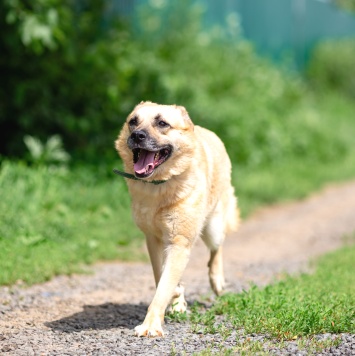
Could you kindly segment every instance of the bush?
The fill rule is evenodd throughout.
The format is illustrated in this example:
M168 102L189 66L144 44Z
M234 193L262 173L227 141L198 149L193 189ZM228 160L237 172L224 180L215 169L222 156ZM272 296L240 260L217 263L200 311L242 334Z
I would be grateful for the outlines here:
M75 162L80 156L92 161L109 161L115 157L113 142L125 118L135 104L143 100L184 105L195 122L215 131L225 143L233 161L246 166L264 165L296 157L328 161L345 152L347 144L340 135L334 135L333 117L325 124L323 115L313 108L312 95L300 78L276 68L266 61L257 57L251 45L237 36L230 38L238 27L236 19L229 19L226 29L216 28L207 30L201 25L202 10L186 0L181 2L154 2L142 9L131 25L113 20L105 15L104 1L82 0L80 8L72 8L69 0L60 3L62 22L46 24L50 37L34 36L23 45L16 31L23 29L23 19L10 24L4 21L0 25L5 31L1 44L5 49L7 61L0 62L2 71L7 74L0 92L0 123L5 128L0 135L0 154L24 156L23 136L28 135L37 137L43 142L51 135L58 134L63 138L64 146ZM37 24L48 20L48 13L59 0L35 0L26 13L36 14ZM0 5L7 13L11 13L11 6Z
M5 58L0 63L2 73L6 73L0 91L0 123L5 130L1 130L1 152L7 155L23 156L24 151L23 138L26 134L39 137L42 141L54 134L59 134L64 138L65 146L79 154L84 154L86 158L104 154L113 146L113 139L112 128L117 129L121 114L127 110L135 101L130 102L127 97L128 89L127 80L137 71L126 65L127 52L132 51L126 29L117 24L112 33L104 31L102 24L104 1L83 0L79 9L72 6L72 1L38 0L30 3L21 1L1 3L1 13L8 13L7 19L1 18L0 29L5 35L1 37L2 52ZM47 14L59 8L57 27L46 24ZM33 36L24 36L23 28ZM40 35L43 31L48 34L44 38ZM112 137L108 140L107 132L111 133Z
M150 63L159 63L159 80L163 90L158 96L152 95L143 98L171 103L175 102L186 106L194 122L213 130L222 138L233 161L239 165L252 166L269 164L295 158L318 160L329 160L344 152L347 144L340 135L334 135L335 119L328 116L326 125L324 115L314 108L313 95L300 77L275 67L266 60L257 57L252 46L237 35L231 39L225 34L232 31L215 28L208 31L201 26L199 8L186 12L187 6L174 4L168 10L164 7L145 9L141 20L136 22L141 25L140 32L145 34L144 43L148 49L145 56ZM148 55L152 48L156 49L154 55ZM176 19L184 19L184 26Z
M353 0L333 0L333 3L334 1L336 5L343 9L347 10L351 12L355 12L355 1Z
M354 70L355 60L355 37L354 39L336 40L330 40L322 42L315 48L309 66L307 73L311 82L317 89L326 90L337 90L347 95L354 100L355 96L355 74Z

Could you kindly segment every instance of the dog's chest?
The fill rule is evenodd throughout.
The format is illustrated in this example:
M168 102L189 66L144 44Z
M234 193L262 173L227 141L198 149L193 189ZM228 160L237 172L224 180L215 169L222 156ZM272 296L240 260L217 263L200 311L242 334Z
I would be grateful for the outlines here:
M161 230L158 221L158 206L152 201L140 200L136 200L132 205L133 215L135 222L140 229L147 235L153 235L157 237L161 234Z

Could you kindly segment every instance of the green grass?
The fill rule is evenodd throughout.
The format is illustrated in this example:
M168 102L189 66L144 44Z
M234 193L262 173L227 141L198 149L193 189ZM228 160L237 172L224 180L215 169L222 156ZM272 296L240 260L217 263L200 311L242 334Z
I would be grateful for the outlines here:
M217 341L209 343L205 351L195 354L197 356L218 355L266 355L273 354L276 349L286 350L289 342L310 354L318 353L331 347L336 347L342 342L339 333L355 333L355 276L353 272L355 257L355 235L348 237L347 245L318 259L313 265L315 273L286 278L274 284L261 288L254 286L247 291L237 294L227 294L219 298L211 308L207 310L203 304L195 303L192 307L192 313L187 318L191 325L191 330L200 334L218 334ZM333 336L319 338L314 335L333 333ZM254 335L265 335L262 341L253 339ZM180 317L176 320L181 322L185 319ZM232 345L231 337L235 337L235 341ZM231 336L234 329L236 332L235 336ZM223 342L229 337L228 344Z
M317 191L326 184L334 183L352 179L355 177L355 150L351 154L343 156L332 162L326 163L307 159L301 160L292 160L280 164L276 164L265 167L247 168L242 168L235 167L233 177L234 185L235 185L238 198L238 203L241 209L243 218L247 216L259 207L272 204L293 200L307 197L312 192Z
M283 341L265 341L263 342L255 340L251 338L246 338L241 340L237 340L235 346L231 347L231 346L228 347L218 342L212 343L203 351L198 353L194 353L193 356L204 356L221 355L225 356L230 355L251 356L257 355L260 356L272 355L276 352L272 352L275 348L284 349L287 347L287 342ZM298 349L302 351L307 351L308 354L316 354L321 352L325 349L338 346L341 341L339 337L335 338L328 338L319 340L312 338L308 339L304 338L298 341L297 344Z
M23 83L19 78L6 103L7 118L16 117L16 125L10 125L15 131L7 133L9 152L22 152L25 148L20 137L34 132L42 139L59 130L76 166L80 156L101 164L97 168L77 167L65 172L44 167L30 167L5 160L0 169L0 284L11 284L20 279L28 283L41 282L57 274L79 272L84 265L100 260L142 258L143 235L135 228L131 218L128 193L123 179L112 174L111 159L116 156L112 143L126 116L135 104L142 100L185 105L194 122L215 131L224 142L233 164L233 179L244 218L260 206L304 197L329 182L342 181L355 177L355 151L354 102L341 91L337 93L333 89L347 88L352 78L339 62L343 57L330 49L316 56L313 68L322 69L309 74L310 81L320 84L313 87L301 75L282 69L257 56L251 44L239 37L226 41L226 34L216 29L207 30L202 26L200 9L188 7L189 1L173 2L168 16L166 6L147 5L134 22L142 37L137 38L128 26L122 24L93 43L87 43L85 29L74 30L83 41L83 48L68 57L65 50L34 57L22 57L33 66L22 66L35 73L44 72ZM342 85L333 88L329 83L321 90L322 78L333 64L332 53L343 76ZM24 100L20 103L12 98L31 98L33 87L46 96L34 101ZM33 163L48 163L44 155L42 160L32 159ZM62 90L57 90L64 77L70 85L61 85ZM349 66L351 55L345 58ZM95 15L91 24L95 27Z
M355 108L352 103L343 96L336 93L317 96L310 95L308 99L304 100L295 108L290 108L288 122L289 127L285 126L284 131L277 124L275 129L279 134L283 135L285 140L292 137L298 142L295 147L282 150L275 155L275 159L266 164L242 165L234 164L233 177L243 215L246 216L258 206L293 199L303 198L312 192L317 190L328 182L333 182L355 178L355 126L353 120L353 115ZM298 128L293 128L292 121L299 121ZM257 141L253 145L258 146ZM274 145L271 141L268 145Z
M204 332L210 332L215 333L227 328L223 324L227 322L235 329L243 329L246 334L258 333L268 335L279 340L292 340L317 334L330 333L355 333L355 276L354 272L355 250L355 245L350 245L321 257L317 262L315 272L311 274L306 274L296 277L289 277L284 280L262 288L254 286L248 291L238 294L227 294L218 299L211 309L203 313L199 309L199 305L195 305L191 318L193 330L197 328L203 328ZM224 315L224 321L217 322L216 315Z
M65 172L43 167L29 168L24 165L6 161L1 164L0 177L1 194L0 211L0 284L11 284L18 280L22 280L28 283L42 282L58 274L67 274L80 271L84 265L102 259L106 260L115 259L127 260L142 259L142 234L135 228L131 217L129 200L124 181L120 179L111 180L103 179L101 175L84 168L70 172Z
M301 78L288 75L256 56L249 44L242 42L237 46L238 66L233 48L226 51L216 44L204 49L192 45L185 48L174 61L167 60L172 67L160 78L175 94L165 98L164 102L180 102L186 106L195 122L213 130L223 139L233 164L233 179L243 216L247 216L260 206L301 198L320 188L327 183L341 181L355 177L355 129L353 120L355 105L351 100L335 92L318 93L311 90ZM4 160L0 168L0 284L11 284L21 279L29 284L44 281L58 274L68 274L82 270L85 265L100 260L120 259L129 260L146 258L142 253L143 237L132 221L127 188L123 179L114 175L108 159L100 158L100 165L92 168L75 166L66 171L38 165L30 167L23 164ZM180 66L187 61L191 64L189 71L181 70ZM249 69L245 70L238 69L231 76L231 67ZM110 132L113 140L120 128L117 123L117 132ZM218 67L218 76L206 74L215 72ZM212 55L208 60L205 54L205 50ZM226 65L220 67L222 59ZM177 93L185 93L181 98Z
M21 280L29 284L45 281L56 275L83 271L84 266L99 260L135 260L148 258L143 253L143 236L134 225L130 209L130 201L124 180L111 174L111 167L96 169L77 168L70 171L62 171L44 167L29 167L19 163L4 161L1 166L0 173L1 198L0 203L0 284L11 284ZM303 197L330 181L340 181L355 176L355 154L349 154L329 163L295 160L266 167L234 167L234 182L244 218L259 206Z

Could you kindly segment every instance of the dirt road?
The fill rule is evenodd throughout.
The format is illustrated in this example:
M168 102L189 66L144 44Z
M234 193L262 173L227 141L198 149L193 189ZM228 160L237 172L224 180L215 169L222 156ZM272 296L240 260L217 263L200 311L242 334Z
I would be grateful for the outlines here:
M157 355L184 352L191 354L217 342L222 343L218 336L192 334L188 324L169 323L165 325L166 339L135 338L132 329L143 319L148 304L154 294L154 283L150 264L130 264L117 262L98 264L92 267L90 275L60 276L47 283L26 288L20 285L0 288L0 354L24 355ZM306 268L310 258L336 248L342 243L342 236L355 232L355 181L346 184L329 187L305 200L262 210L243 222L238 233L228 238L225 244L225 272L229 291L240 291L252 282L262 284L268 283L285 271L293 273ZM183 278L188 303L210 294L207 273L208 252L201 242L194 247L192 258ZM223 341L224 345L234 345L236 337L235 332L231 337Z

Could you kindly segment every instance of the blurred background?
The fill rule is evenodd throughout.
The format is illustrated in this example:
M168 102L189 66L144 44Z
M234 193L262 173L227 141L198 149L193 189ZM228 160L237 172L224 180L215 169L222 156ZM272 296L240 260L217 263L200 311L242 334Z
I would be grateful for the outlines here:
M3 0L0 4L0 195L0 283L7 284L20 279L30 283L47 279L57 273L71 273L98 259L142 259L142 236L132 225L127 190L123 178L113 177L112 170L122 165L112 145L128 113L142 100L185 106L194 122L215 131L223 140L233 163L233 178L244 217L261 205L302 197L327 183L355 177L355 0L186 0L178 1L156 0Z

